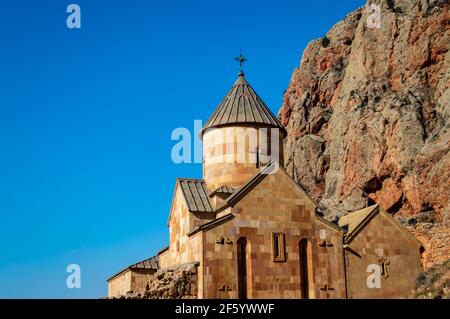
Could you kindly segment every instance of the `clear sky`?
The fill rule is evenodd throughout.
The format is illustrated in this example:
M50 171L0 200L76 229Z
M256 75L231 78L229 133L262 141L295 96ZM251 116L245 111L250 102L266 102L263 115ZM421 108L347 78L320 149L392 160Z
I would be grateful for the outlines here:
M274 1L216 1L72 0L16 0L2 2L0 9L0 298L97 298L107 294L106 278L126 266L151 256L168 244L167 219L176 177L201 177L201 164L174 164L171 159L171 131L182 126L193 131L194 119L206 120L234 82L239 68L233 59L242 49L248 60L245 70L247 79L276 115L281 105L283 94L308 42L323 35L347 14L364 4L364 0ZM66 24L66 6L75 2L81 6L81 29L67 29ZM66 266L73 263L81 266L81 289L66 288Z

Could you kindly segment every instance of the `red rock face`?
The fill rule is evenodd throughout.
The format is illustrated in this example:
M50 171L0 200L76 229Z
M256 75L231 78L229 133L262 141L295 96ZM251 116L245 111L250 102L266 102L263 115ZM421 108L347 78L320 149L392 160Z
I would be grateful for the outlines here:
M415 0L374 0L367 3L380 5L381 11L381 28L369 28L367 22L370 12L364 7L350 14L332 28L323 39L312 41L305 50L299 67L295 71L285 94L279 117L288 130L288 136L285 141L285 165L288 171L325 210L329 218L364 207L369 203L375 202L399 218L408 218L425 211L433 213L440 230L447 229L450 221L450 50L450 2L440 0L429 1ZM432 236L433 230L426 235Z

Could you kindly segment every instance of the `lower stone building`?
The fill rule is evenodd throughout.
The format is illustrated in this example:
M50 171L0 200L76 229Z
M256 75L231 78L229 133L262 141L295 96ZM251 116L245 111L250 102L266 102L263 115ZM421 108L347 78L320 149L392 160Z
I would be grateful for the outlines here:
M376 205L345 215L339 221L331 222L325 220L316 204L283 168L283 142L286 132L281 124L247 82L241 71L237 81L205 125L201 134L203 141L203 179L177 179L169 216L169 246L158 253L153 259L156 269L129 267L108 280L110 297L123 295L129 291L139 292L144 296L156 296L160 298L182 297L185 290L188 297L209 298L401 298L409 297L416 277L421 271L420 258L421 244L389 215ZM174 280L164 272L187 264L195 265L195 289L192 289L193 279L183 272Z
M159 268L159 261L157 256L142 261L132 265L124 269L111 277L107 280L108 284L108 297L117 297L124 296L127 292L136 291L145 291L148 287L149 282L156 278L154 275Z

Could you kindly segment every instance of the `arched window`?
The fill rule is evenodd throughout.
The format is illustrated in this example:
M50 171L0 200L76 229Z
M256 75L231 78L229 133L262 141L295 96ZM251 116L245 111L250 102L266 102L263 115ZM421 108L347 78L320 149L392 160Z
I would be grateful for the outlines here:
M247 241L245 237L240 237L237 242L237 251L238 273L238 299L247 299L247 245Z
M299 243L299 255L300 277L300 282L301 298L304 299L309 299L309 280L308 275L309 277L308 262L308 241L305 239L301 239Z

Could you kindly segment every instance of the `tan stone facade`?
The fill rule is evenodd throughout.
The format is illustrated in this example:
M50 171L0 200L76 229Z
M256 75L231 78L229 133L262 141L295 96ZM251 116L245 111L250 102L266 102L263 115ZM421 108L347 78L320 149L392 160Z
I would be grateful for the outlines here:
M108 280L108 297L117 297L122 296L131 291L145 291L148 283L150 281L154 278L155 271L150 270L132 269L128 269L120 274Z
M258 125L254 127L240 124L236 126L230 126L208 129L203 136L203 173L204 179L209 188L213 190L224 185L228 185L234 187L238 187L242 186L260 170L260 166L267 164L271 158L275 159L283 166L283 140L282 136L283 132L277 128L272 128ZM275 141L273 146L271 140Z
M309 298L313 299L340 298L395 298L408 297L416 277L420 272L420 243L376 205L344 216L337 222L330 222L324 219L317 206L304 190L284 170L282 157L272 155L272 159L260 155L283 154L283 134L270 135L270 131L284 130L241 75L231 91L207 123L202 135L204 144L203 179L177 179L168 222L170 233L169 246L158 254L158 269L162 271L183 265L195 263L196 287L197 298ZM124 273L109 283L111 296L132 286L132 274ZM370 287L368 267L380 270L381 287ZM160 287L159 279L149 278L150 287ZM172 294L160 291L149 295L163 296ZM267 134L260 134L262 128L269 129ZM166 287L168 292L176 289Z
M346 252L347 288L348 298L406 298L410 296L411 292L414 288L414 280L422 270L421 261L421 243L411 234L407 232L390 216L379 207L371 219L355 238L348 242ZM367 281L369 273L368 268L371 265L379 265L382 274L379 288L369 288Z
M190 212L179 186L176 187L169 223L171 238L169 248L159 254L160 264L163 269L187 263L198 262L198 298L240 298L240 283L239 243L244 237L246 243L245 260L245 298L402 298L409 297L416 277L421 272L420 257L421 243L391 217L376 205L343 217L342 224L348 222L352 228L350 232L329 222L316 214L316 205L280 166L277 171L270 174L260 174L260 180L254 180L250 190L242 192L236 202L226 206L226 201L218 205L215 213L206 218ZM381 287L369 287L367 281L372 273L367 269L371 265L382 266L387 260L386 273L380 272ZM282 260L274 260L274 234L281 234L284 240ZM306 267L302 265L301 241L306 242Z
M203 264L204 274L204 298L238 298L238 290L237 243L240 238L245 238L247 242L247 298L301 298L300 285L299 245L301 239L306 239L311 248L308 255L309 270L308 297L327 297L319 288L325 285L335 288L328 295L333 298L343 298L345 294L342 246L342 233L326 222L317 220L314 212L315 206L309 199L281 168L277 173L266 177L235 206L222 213L223 216L233 216L229 221L202 232L204 255ZM285 239L285 261L273 261L272 233L282 233ZM333 247L318 247L318 235L321 229L325 232ZM222 235L228 242L222 243L217 242ZM334 267L328 267L335 263Z

